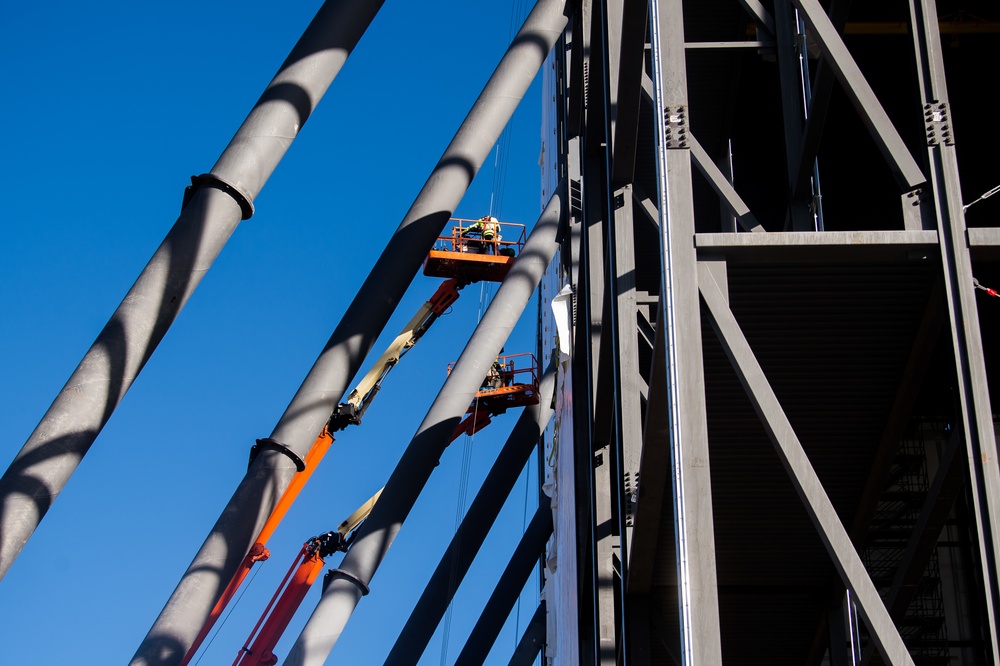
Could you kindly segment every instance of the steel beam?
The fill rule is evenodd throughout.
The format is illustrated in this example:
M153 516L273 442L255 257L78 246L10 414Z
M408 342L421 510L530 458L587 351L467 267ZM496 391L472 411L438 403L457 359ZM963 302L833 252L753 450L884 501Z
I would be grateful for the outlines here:
M824 57L835 74L867 127L886 161L902 192L910 191L926 181L926 177L911 154L854 60L833 23L824 11L818 0L791 0L802 13L803 18L812 30Z
M806 200L795 196L792 187L795 166L802 152L802 132L805 120L805 113L801 82L801 67L799 62L798 37L798 26L794 18L794 12L788 0L775 0L774 9L775 14L776 52L778 68L786 169L786 190L788 198L787 220L785 230L799 232L815 230L815 221Z
M545 545L552 533L553 525L552 513L548 501L542 501L510 559L482 613L455 662L455 666L478 666L484 663L511 610L533 569L543 553Z
M652 586L654 565L659 544L659 532L664 504L671 481L669 474L670 466L670 449L662 444L670 440L669 397L667 393L667 375L663 326L656 326L655 339L643 438L642 457L640 463L641 494L636 510L627 566L626 589L628 596L649 596Z
M617 352L613 357L616 413L618 469L613 480L618 488L619 499L617 513L622 514L619 519L620 557L627 567L632 518L631 496L637 483L643 442L642 437L641 373L639 363L635 249L632 187L627 185L615 190L611 204L613 218L608 226L608 241L609 275L612 286L611 302L612 316L611 340Z
M770 35L774 35L775 31L775 23L773 18L764 6L759 0L738 0L740 4L751 16L755 21L759 30L763 28L764 32Z
M614 558L619 545L617 531L618 523L613 498L612 488L616 481L612 461L614 443L608 443L592 455L593 492L593 566L595 582L594 594L596 606L596 646L595 663L604 666L615 666L618 642L617 619L615 603L616 574L614 568Z
M644 65L643 61L648 32L646 26L649 5L643 0L623 0L619 41L620 51L618 58L618 84L616 96L615 128L612 147L611 180L613 184L624 184L633 180L641 98L641 90Z
M605 142L607 149L609 164L616 135L616 124L618 112L618 96L620 81L621 57L623 44L621 31L623 18L624 0L604 0L599 3L602 58L605 66L603 74L604 86L604 95L602 100L607 128Z
M708 266L698 265L699 289L711 315L711 323L737 375L769 436L790 479L846 587L853 593L881 655L891 666L912 665L912 660L861 560L785 414L714 278Z
M0 480L0 580L4 575L69 479L239 223L252 215L254 200L382 5L382 0L329 1L322 6L209 174L195 178L179 218Z
M378 503L367 520L362 524L352 545L292 648L285 665L323 664L362 596L367 593L370 582L442 454L487 372L506 340L559 246L558 235L564 228L564 184L560 184L540 216L517 259L500 286L488 308L388 481Z
M542 377L538 391L539 403L525 408L500 452L462 521L395 642L386 659L386 664L415 664L421 657L496 519L553 414L552 404L555 370L553 365Z
M918 82L928 128L928 150L934 209L940 243L940 249L962 420L966 439L969 479L977 532L990 657L994 663L1000 663L1000 630L998 626L1000 599L1000 467L988 388L970 255L966 237L966 228L954 136L949 117L950 110L935 0L910 0L910 10L918 68Z
M594 434L596 429L594 410L601 338L604 284L603 275L600 271L602 251L593 249L603 247L600 224L593 221L588 207L589 195L582 172L582 137L576 137L569 140L567 159L571 187L574 183L574 211L579 213L581 232L579 240L579 280L572 363L573 395L578 405L573 411L575 439L575 485L580 491L576 512L578 541L576 556L580 566L580 609L579 613L580 655L583 666L594 666L598 649L597 595L596 570L593 565L596 537L594 532L595 516L595 497L593 461L596 446ZM580 208L575 207L575 192L580 194Z
M393 312L426 255L445 225L568 21L567 0L539 0L534 7L341 320L270 436L303 460ZM133 665L175 663L187 650L297 469L292 459L272 449L258 455L134 657ZM531 265L531 255L522 254L517 264Z
M758 233L766 232L764 228L757 220L735 189L731 182L704 149L693 134L688 133L692 156L697 167L723 202L732 212L740 222L740 226L747 231Z
M661 309L656 326L664 326L670 427L671 468L673 483L682 656L684 665L722 663L715 547L701 338L702 334L696 276L695 235L690 151L685 138L690 125L687 119L688 99L683 27L683 8L681 0L650 0L650 19L656 126L656 155L661 267Z
M689 145L695 164L724 204L740 222L740 224L745 230L758 233L766 231L763 226L755 218L730 181L697 140L694 134L689 131L687 135ZM651 78L643 72L642 83L642 91L645 99L655 108L653 100L653 84Z
M792 191L793 196L804 197L809 195L808 187L814 172L814 167L819 148L836 78L826 60L819 60L811 89L812 95L809 106L801 143L801 150L796 163L791 165ZM832 24L838 34L842 34L847 21L852 0L833 0L830 5L829 15Z

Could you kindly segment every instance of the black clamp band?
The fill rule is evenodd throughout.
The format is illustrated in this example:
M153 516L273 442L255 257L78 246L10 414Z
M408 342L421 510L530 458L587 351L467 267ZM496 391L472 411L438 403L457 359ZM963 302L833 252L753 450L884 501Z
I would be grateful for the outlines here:
M227 193L237 202L242 212L242 220L250 219L254 213L253 203L249 195L234 185L213 174L209 173L191 177L191 185L185 188L182 204L182 210L186 207L197 191L204 186L213 187Z
M359 578L354 574L342 569L333 569L327 572L327 581L325 581L324 590L334 576L340 576L355 584L364 596L368 595L370 591L369 587Z
M293 461L298 472L303 472L306 468L306 464L299 456L286 445L270 438L257 439L255 445L251 448L248 469L262 450L269 449L273 449L285 455Z

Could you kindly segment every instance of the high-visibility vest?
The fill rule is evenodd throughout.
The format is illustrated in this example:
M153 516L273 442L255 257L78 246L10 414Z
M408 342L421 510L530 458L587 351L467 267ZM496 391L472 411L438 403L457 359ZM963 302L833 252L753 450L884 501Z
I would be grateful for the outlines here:
M499 230L499 224L495 217L486 217L478 221L482 229L481 233L484 240L493 240L496 235L497 237Z

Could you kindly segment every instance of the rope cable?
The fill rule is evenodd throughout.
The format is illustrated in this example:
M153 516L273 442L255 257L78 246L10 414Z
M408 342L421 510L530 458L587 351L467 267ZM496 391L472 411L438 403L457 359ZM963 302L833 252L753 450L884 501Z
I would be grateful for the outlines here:
M983 194L975 200L963 206L963 212L967 211L971 206L979 202L989 198L1000 191L1000 185L997 185Z

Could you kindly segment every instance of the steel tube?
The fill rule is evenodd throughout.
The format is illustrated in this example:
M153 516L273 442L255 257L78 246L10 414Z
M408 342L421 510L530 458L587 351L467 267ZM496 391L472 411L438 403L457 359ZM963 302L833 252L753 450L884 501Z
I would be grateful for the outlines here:
M439 235L568 21L566 0L539 0L455 135L269 437L303 458L325 425ZM132 665L177 662L157 660L163 652L186 651L297 469L289 457L267 449L255 460L135 655Z
M321 8L209 174L198 179L202 186L195 189L180 216L0 481L0 579L4 576L201 280L241 220L251 217L255 198L382 4L382 0L330 0Z
M511 557L493 592L456 661L454 666L472 666L484 663L511 610L533 569L540 557L553 530L553 518L547 497L539 507Z
M414 664L419 660L494 523L538 440L553 415L551 404L554 383L555 367L550 367L541 380L539 390L539 403L525 408L447 548L386 659L386 664Z
M462 416L474 399L475 394L558 248L557 234L562 226L564 182L548 202L516 261L503 282L388 481L379 500L341 564L340 575L331 580L284 663L289 666L305 664L316 665L324 663L363 594L367 593L371 580L452 436Z

